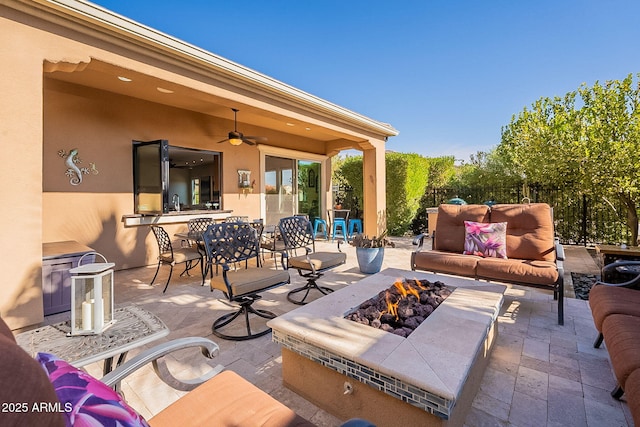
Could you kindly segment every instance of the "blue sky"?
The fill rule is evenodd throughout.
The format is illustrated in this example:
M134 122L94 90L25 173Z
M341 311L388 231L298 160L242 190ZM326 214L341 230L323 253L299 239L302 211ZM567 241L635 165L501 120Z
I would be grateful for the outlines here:
M428 157L451 155L466 161L477 151L489 151L500 142L501 127L507 125L512 117L541 97L561 96L583 84L622 78L640 72L640 0L445 1L313 0L172 0L96 0L98 4L132 19L364 115L393 125L401 134L388 140L387 148L394 151L418 153Z

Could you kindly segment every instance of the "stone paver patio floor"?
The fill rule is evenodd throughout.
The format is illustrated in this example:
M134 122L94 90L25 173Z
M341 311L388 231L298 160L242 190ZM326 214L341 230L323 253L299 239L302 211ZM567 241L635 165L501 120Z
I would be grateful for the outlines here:
M557 325L556 303L552 300L552 293L530 288L514 286L506 290L504 303L498 320L499 336L488 366L466 422L466 426L633 426L626 404L617 401L608 394L616 385L606 348L594 349L592 343L596 333L587 301L565 298L565 326ZM211 335L211 325L214 319L230 310L230 305L219 291L211 292L208 286L201 287L197 277L179 277L179 265L165 295L161 293L169 268L161 271L156 287L148 285L155 271L155 266L116 272L116 303L133 302L151 311L161 318L171 330L167 340L187 336L206 336L219 344L221 353L210 363L224 365L319 426L338 426L341 421L282 386L280 347L271 342L271 335L244 342L226 341ZM148 419L185 393L170 388L160 381L150 366L137 372L124 382L122 388L129 403ZM327 274L321 284L339 289L367 276L358 271L354 247L342 246L348 256L348 263ZM286 300L286 292L303 283L296 271L291 270L292 284L267 292L255 306L281 314L297 307ZM597 274L598 269L584 247L568 247L566 251L565 276L569 284L566 294L572 295L569 271ZM168 361L169 368L183 377L196 376L207 367L201 355L186 351L174 354ZM386 249L384 267L409 269L410 239L396 239L398 247ZM88 371L99 378L102 366L95 364L88 367ZM334 249L334 244L318 242L319 248ZM62 315L47 317L47 323L59 320ZM274 265L267 259L267 266Z

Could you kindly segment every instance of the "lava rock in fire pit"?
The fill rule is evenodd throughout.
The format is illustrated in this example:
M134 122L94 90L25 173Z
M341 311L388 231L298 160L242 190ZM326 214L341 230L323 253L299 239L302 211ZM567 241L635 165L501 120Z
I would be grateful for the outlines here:
M405 279L403 282L399 280L386 290L382 291L376 296L364 302L356 309L345 317L346 319L387 331L400 336L406 337L422 323L452 292L445 284L439 281L433 282L426 280Z

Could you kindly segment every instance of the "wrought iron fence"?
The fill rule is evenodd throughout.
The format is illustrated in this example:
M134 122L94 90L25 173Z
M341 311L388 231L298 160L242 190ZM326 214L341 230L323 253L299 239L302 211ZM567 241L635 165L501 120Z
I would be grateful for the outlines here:
M631 231L627 225L625 208L619 200L610 200L604 197L589 197L571 188L554 188L531 185L512 187L476 187L436 188L431 191L431 206L435 207L454 198L460 198L470 204L519 203L527 199L533 203L547 203L553 208L556 233L562 244L578 244L589 245L601 243L627 243L631 236Z

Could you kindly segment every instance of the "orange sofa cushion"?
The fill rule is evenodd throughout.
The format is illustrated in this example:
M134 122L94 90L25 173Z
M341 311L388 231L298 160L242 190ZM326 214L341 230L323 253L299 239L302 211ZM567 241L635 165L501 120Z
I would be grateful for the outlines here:
M511 259L491 258L480 258L477 264L476 273L476 277L508 282L517 282L538 285L554 286L559 276L555 262L524 259Z
M626 391L626 380L633 371L640 368L640 317L621 314L613 314L606 317L602 324L602 331L610 358L614 373L619 385Z
M413 261L416 268L429 271L440 272L457 275L474 277L478 261L481 257L474 255L465 255L461 253L454 253L434 251L415 252Z
M37 408L50 403L49 407L55 407L59 402L49 378L38 362L20 347L16 343L14 336L4 321L0 317L0 352L2 363L0 363L0 403L4 409L0 418L2 426L65 426L65 420L62 414L58 412L44 410L40 412L34 409L35 404Z
M507 257L512 258L534 260L555 261L554 225L550 206L545 203L532 203L530 204L497 204L492 207L490 217L492 222L507 222Z
M632 372L626 380L625 389L626 400L634 421L635 426L640 426L640 369L636 369L636 370Z
M465 226L464 221L481 222L489 222L489 207L485 205L457 205L441 204L438 208L438 214L436 224L436 232L435 245L433 249L438 250L462 254L464 249L465 235Z
M196 426L217 426L221 427L244 426L280 427L314 426L310 422L299 416L293 411L244 379L232 371L224 371L185 395L159 413L148 421L152 427Z
M602 323L607 316L614 314L623 314L634 315L640 317L640 291L632 289L605 285L598 285L592 287L589 293L589 303L594 321L595 326L598 332L602 332Z

